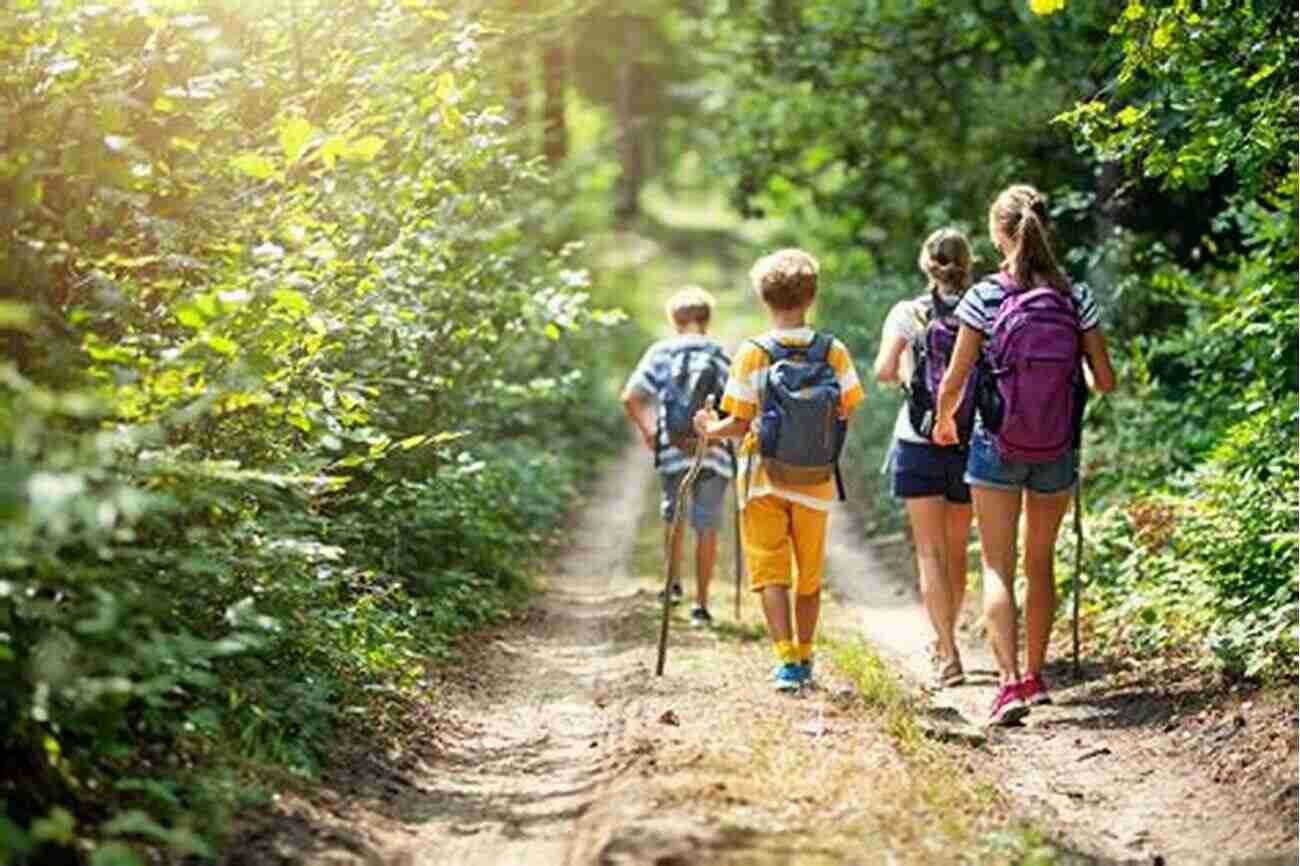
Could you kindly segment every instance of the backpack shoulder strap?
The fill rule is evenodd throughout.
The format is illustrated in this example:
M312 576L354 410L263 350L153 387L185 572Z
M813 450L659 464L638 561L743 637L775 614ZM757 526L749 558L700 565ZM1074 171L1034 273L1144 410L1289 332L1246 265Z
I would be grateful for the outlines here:
M748 341L758 346L768 356L769 362L773 364L789 355L790 351L787 347L774 337L770 335L765 335L758 337L752 338Z
M691 374L691 358L692 354L698 351L699 347L687 344L673 348L671 357L675 359L680 357L681 360L677 378L678 384L683 384Z
M830 333L819 332L814 335L814 339L808 346L805 351L807 358L814 363L827 363L830 350L833 344L834 338Z

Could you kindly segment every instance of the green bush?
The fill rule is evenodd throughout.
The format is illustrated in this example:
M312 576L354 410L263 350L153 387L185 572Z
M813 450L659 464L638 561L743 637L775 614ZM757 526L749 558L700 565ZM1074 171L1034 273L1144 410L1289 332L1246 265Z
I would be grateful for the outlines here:
M552 536L576 487L622 438L609 384L610 341L632 329L593 303L588 275L538 216L551 189L539 163L519 155L484 55L491 22L397 0L242 7L194 0L155 7L26 0L0 10L0 99L9 120L0 166L0 336L9 351L0 371L0 675L0 862L126 864L212 853L231 809L258 795L253 768L267 764L314 773L345 718L381 743L420 684L426 659L450 658L457 634L506 615L527 593L527 568Z
M1216 665L1231 675L1271 679L1294 678L1297 668L1296 624L1298 593L1295 569L1298 536L1294 502L1289 495L1300 483L1294 434L1300 415L1295 398L1262 410L1234 427L1205 463L1171 480L1168 493L1135 498L1110 508L1089 525L1088 568L1090 604L1100 623L1138 653L1171 652Z

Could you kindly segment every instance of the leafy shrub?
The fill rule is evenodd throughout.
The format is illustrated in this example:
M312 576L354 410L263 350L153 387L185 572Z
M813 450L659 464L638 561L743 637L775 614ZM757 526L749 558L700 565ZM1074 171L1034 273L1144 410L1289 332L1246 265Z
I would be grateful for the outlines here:
M534 217L549 188L540 165L518 155L482 54L490 33L478 16L455 18L426 4L317 2L249 8L192 0L160 8L30 0L0 10L0 101L10 117L0 167L0 332L10 362L0 365L0 789L0 861L140 864L142 854L209 857L230 810L252 795L246 769L264 762L310 774L345 717L364 716L368 733L382 739L423 674L423 659L449 656L456 634L507 614L527 590L526 569L556 528L575 487L618 439L606 358L617 314L595 307L586 273Z
M1290 495L1300 483L1300 474L1293 435L1300 418L1295 397L1283 404L1259 411L1232 429L1207 462L1171 481L1169 493L1143 497L1110 508L1089 525L1088 560L1089 576L1098 591L1089 590L1099 622L1135 652L1174 652L1215 664L1232 675L1271 678L1294 677L1297 663L1296 626L1298 592L1294 567L1298 541L1295 505Z

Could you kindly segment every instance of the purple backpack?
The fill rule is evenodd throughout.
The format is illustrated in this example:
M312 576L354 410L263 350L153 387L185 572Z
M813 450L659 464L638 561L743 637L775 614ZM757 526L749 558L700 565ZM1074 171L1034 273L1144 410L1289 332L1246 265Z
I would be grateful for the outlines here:
M1070 450L1074 444L1081 356L1081 333L1074 297L1050 286L1022 288L1003 273L993 278L1007 292L993 319L985 356L1000 409L996 426L989 425L1002 458L1022 462L1037 463L1053 461Z
M911 344L914 361L914 373L907 387L909 420L917 434L929 439L933 433L936 403L939 386L952 356L960 326L955 314L956 306L945 305L941 297L932 292L929 299L925 326ZM981 371L977 366L968 378L956 411L959 447L967 447L974 424L976 397Z

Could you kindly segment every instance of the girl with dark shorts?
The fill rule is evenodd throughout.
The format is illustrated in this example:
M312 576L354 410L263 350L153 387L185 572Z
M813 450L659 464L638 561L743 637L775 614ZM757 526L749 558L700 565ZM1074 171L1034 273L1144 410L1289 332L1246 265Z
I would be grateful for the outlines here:
M972 519L971 492L964 478L968 453L963 446L939 446L914 428L906 402L901 408L895 426L891 463L893 495L904 501L912 528L923 600L935 634L933 649L935 687L955 686L965 679L955 637L955 628L966 590L966 550ZM873 369L880 382L911 383L915 361L911 344L924 331L934 303L944 307L933 312L938 315L952 314L970 281L971 251L965 235L954 229L943 229L932 234L923 244L917 264L930 283L924 296L900 302L891 311L884 325L880 350Z

